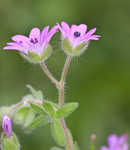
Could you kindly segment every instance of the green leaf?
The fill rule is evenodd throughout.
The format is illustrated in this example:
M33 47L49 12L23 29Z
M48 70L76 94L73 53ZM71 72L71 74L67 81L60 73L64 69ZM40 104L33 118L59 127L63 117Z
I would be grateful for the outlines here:
M1 149L4 150L20 150L20 145L18 140L15 134L13 133L11 137L8 138L7 136L6 138L4 134L2 134L1 139Z
M64 150L64 149L57 147L53 147L49 150Z
M68 38L65 38L62 42L63 50L68 53L71 54L72 54L72 47L70 42Z
M34 97L35 98L39 100L43 100L43 95L41 91L39 89L38 91L34 89L31 85L27 85L27 86Z
M40 63L41 59L40 56L32 51L29 51L28 54L30 61L34 63Z
M37 104L32 103L31 106L34 111L41 114L44 114L46 112L41 108L42 107Z
M30 108L24 122L24 128L28 128L28 126L32 123L34 119L36 114L33 110L33 109Z
M52 103L48 102L43 102L43 107L45 110L51 117L55 118L55 111L53 106Z
M23 124L27 115L28 115L29 109L29 107L25 106L27 107L22 107L16 111L14 116L14 120L16 124Z
M45 125L49 123L50 121L47 115L39 115L36 117L35 118L31 123L32 124L28 125L29 126L25 129L27 130L31 130Z
M5 114L7 114L11 119L13 114L11 107L2 106L1 108L0 106L0 118L3 118L1 117ZM1 119L0 120L1 123Z
M61 124L60 121L61 120L55 120L51 125L51 132L54 139L59 146L65 146L66 142L66 138L64 133L64 129L63 129Z
M56 118L63 118L69 116L75 109L76 111L77 106L78 108L78 103L69 103L65 104L59 108L56 112Z
M43 52L42 56L41 57L41 61L45 61L45 59L46 59L50 56L52 52L52 48L50 44L48 44Z

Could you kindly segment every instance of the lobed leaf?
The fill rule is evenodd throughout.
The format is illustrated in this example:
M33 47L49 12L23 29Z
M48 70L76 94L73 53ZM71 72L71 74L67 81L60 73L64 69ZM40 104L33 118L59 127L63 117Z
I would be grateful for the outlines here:
M59 108L56 112L56 118L63 118L69 116L72 112L78 108L78 103L69 103L65 104Z
M55 118L55 110L53 105L52 104L52 103L46 101L46 102L43 103L43 107L45 110L51 117Z

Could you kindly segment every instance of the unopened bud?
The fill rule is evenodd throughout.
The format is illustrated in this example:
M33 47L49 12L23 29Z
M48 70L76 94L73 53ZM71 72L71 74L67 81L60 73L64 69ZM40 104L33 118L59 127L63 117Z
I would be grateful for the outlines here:
M11 137L12 135L12 122L9 117L5 114L4 114L2 118L2 128L4 133L6 137Z

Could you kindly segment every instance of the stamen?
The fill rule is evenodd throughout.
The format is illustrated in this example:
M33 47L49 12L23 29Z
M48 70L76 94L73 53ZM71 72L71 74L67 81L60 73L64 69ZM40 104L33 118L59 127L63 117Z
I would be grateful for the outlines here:
M77 37L78 37L82 34L79 32L74 32L74 36Z
M33 39L31 38L30 42L34 44L38 43L38 39L36 38Z
M21 44L24 42L20 41L18 42Z

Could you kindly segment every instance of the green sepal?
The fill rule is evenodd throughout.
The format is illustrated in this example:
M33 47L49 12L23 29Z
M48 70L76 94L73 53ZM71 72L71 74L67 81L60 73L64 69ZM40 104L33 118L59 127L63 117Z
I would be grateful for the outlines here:
M14 134L13 132L11 137L7 137L3 134L5 133L2 133L1 138L1 150L20 150L20 145L18 140L15 134L15 132Z
M33 120L28 126L26 129L26 130L30 130L29 131L42 126L47 125L50 121L48 116L46 115L39 115L37 116L33 119Z
M52 52L52 48L50 44L47 44L44 50L43 49L43 53L40 55L39 55L36 53L30 50L28 52L28 59L27 56L24 56L24 58L25 58L31 62L34 63L40 63L44 61L50 56Z
M34 52L30 50L29 52L28 50L28 54L29 60L33 63L40 63L41 61L41 57L37 54Z
M51 132L54 139L59 146L63 146L63 148L66 144L66 136L65 138L64 130L61 124L60 120L54 120L54 121L51 125Z
M57 147L53 147L49 150L64 150L64 149Z
M39 100L43 100L43 95L41 91L39 90L35 90L31 85L27 85L27 89L28 87L31 93L34 97L35 98Z
M77 48L72 48L72 46L68 38L65 38L62 42L62 46L64 51L69 55L75 56L79 56L85 49L87 46L84 42L83 42L76 47Z
M17 124L23 124L25 120L25 119L27 116L30 108L26 106L22 107L15 112L14 117L14 122Z
M52 52L52 48L50 44L48 44L44 50L42 55L41 56L41 61L43 61L47 59L51 54Z
M72 112L78 108L78 103L69 103L65 104L59 108L56 112L56 118L63 118L69 116Z
M30 108L24 122L24 126L23 124L24 129L28 128L28 127L33 121L36 115L36 113L32 110L34 109Z
M68 38L65 38L62 42L62 46L64 51L68 54L72 54L72 47L70 42Z
M43 108L48 114L49 115L53 118L55 118L55 106L54 108L53 103L47 102L48 101L44 102L43 103Z
M45 112L42 107L37 104L31 103L33 104L30 104L33 110L37 113L41 114L45 114Z
M77 47L73 49L73 55L77 55L77 56L81 54L85 49L86 47L86 45L83 41L82 43L77 46Z

